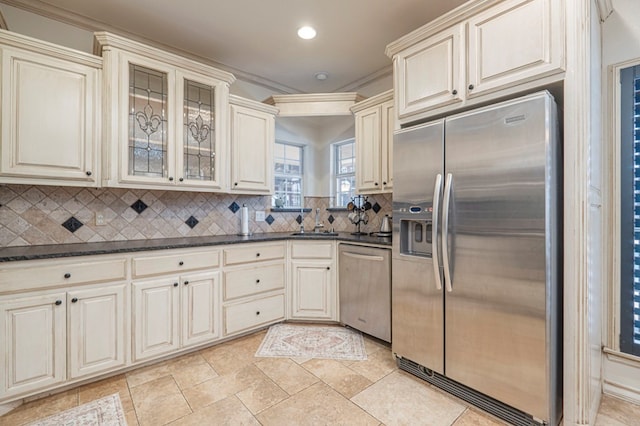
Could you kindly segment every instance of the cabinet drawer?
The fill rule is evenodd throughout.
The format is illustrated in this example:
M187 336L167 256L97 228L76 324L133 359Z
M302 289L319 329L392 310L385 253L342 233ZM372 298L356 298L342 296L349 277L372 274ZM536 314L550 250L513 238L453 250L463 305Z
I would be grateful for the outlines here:
M245 303L224 307L225 331L225 335L247 330L282 319L284 319L284 295L276 295Z
M259 244L243 245L239 247L233 247L224 250L224 265L232 265L250 262L271 260L284 258L285 252L284 243L278 243L276 244Z
M292 258L319 259L329 259L333 258L333 250L334 244L332 241L314 242L308 242L300 241L291 243L291 254Z
M208 251L193 252L134 258L132 261L132 272L133 276L137 277L200 269L211 268L215 268L219 266L219 251L215 250L206 250Z
M230 271L225 272L223 296L225 301L278 289L284 288L284 264L277 264L268 266Z
M17 262L17 266L0 270L0 293L5 292L61 286L109 281L124 280L126 276L126 259L121 258L101 261L71 262L62 262L54 260L38 262L37 264L31 263Z

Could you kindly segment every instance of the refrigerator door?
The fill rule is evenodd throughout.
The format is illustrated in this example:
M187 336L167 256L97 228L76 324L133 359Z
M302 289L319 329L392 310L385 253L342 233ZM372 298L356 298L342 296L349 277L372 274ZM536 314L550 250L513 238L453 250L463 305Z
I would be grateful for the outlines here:
M550 421L551 380L562 380L549 374L552 369L550 353L556 348L549 322L554 310L550 306L553 269L557 266L554 249L555 187L556 173L553 168L555 136L555 103L546 92L449 118L446 125L446 174L451 176L451 183L444 193L445 203L449 202L448 229L443 231L444 248L448 251L451 290L446 292L446 374L452 379L541 419Z
M394 141L393 249L392 254L392 350L398 356L409 359L439 373L444 373L444 351L443 298L441 270L438 260L437 212L442 190L438 183L442 181L444 120L437 121L395 133Z

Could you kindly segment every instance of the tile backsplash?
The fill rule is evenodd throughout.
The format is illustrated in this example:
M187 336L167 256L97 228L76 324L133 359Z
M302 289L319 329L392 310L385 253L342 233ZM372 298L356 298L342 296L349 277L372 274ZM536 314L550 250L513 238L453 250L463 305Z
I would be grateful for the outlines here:
M133 189L57 187L18 185L0 185L0 247L12 246L148 239L174 237L234 234L240 231L240 210L236 208L245 204L249 207L250 215L249 229L253 232L291 232L299 230L301 220L306 230L313 229L315 221L315 209L320 207L320 217L325 229L354 232L356 226L349 222L346 211L327 211L330 201L329 197L305 197L305 208L312 208L311 212L302 215L298 212L270 212L271 196L259 196ZM366 232L377 231L385 214L391 214L391 194L369 196L369 200L376 208L369 211L369 223L361 229ZM266 210L266 221L255 222L255 210ZM98 215L104 224L96 225Z

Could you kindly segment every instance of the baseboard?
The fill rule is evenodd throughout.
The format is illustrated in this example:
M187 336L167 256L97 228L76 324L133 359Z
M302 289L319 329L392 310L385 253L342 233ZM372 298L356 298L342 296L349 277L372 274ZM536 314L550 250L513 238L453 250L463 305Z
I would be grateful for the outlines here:
M633 403L640 404L640 358L605 348L604 350L603 375L603 393L614 396Z

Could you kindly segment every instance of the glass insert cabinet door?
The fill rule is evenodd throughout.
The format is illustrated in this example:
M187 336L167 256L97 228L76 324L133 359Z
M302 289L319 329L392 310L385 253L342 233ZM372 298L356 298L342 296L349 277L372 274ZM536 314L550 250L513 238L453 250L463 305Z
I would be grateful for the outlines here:
M121 181L160 187L184 186L200 188L204 190L217 190L222 188L220 164L223 155L221 139L224 129L220 126L226 119L224 103L228 94L228 84L214 78L168 66L159 62L131 56L127 58L121 69L126 79L126 103L127 107L125 147L122 152Z

